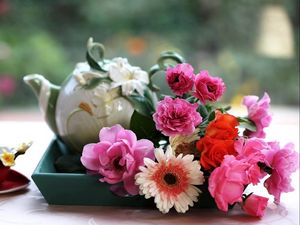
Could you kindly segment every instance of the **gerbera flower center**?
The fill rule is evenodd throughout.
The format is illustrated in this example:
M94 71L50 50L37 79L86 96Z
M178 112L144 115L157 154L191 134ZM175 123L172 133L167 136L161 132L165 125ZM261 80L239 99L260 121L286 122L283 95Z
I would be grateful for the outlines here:
M178 180L177 176L171 173L166 173L163 179L164 179L165 182L169 185L174 185L176 184Z
M161 164L153 174L152 179L156 184L159 190L169 196L176 196L184 191L185 191L188 186L189 179L187 175L186 171L182 165L180 164L174 164L170 162L167 164Z

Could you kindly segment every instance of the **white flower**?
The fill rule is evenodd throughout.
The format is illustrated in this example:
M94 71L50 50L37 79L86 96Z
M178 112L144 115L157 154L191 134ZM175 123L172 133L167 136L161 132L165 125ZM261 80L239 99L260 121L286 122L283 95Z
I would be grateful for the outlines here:
M31 141L27 142L24 142L18 145L14 150L20 154L24 154L31 146L33 142Z
M126 96L131 95L135 90L141 95L143 95L145 85L149 84L149 78L147 72L146 72L142 70L138 67L134 67L129 64L127 59L126 58L122 58L118 57L120 58L114 58L111 63L108 69L109 71L109 76L112 80L112 88L116 87L121 86L122 90L122 94Z
M85 62L80 62L82 63L77 63L75 68L72 73L76 80L80 85L85 85L87 82L93 78L98 77L104 78L108 76L106 75L108 74L100 72L93 70L91 70L90 66Z
M189 207L194 205L194 202L198 201L198 197L201 192L195 185L199 185L203 184L204 180L203 174L200 170L200 166L198 161L193 161L194 157L193 155L188 155L184 156L181 154L176 157L169 145L165 154L162 148L155 149L155 156L158 162L157 163L148 158L143 159L146 167L140 167L141 172L138 173L135 177L136 183L139 187L141 195L145 195L146 199L153 197L157 207L162 213L166 213L174 206L177 212L185 213Z

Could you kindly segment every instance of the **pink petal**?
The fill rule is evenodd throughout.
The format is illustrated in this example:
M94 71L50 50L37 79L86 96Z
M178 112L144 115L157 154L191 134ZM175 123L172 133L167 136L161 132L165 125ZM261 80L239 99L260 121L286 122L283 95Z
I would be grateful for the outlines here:
M106 151L110 148L111 144L108 142L100 142L96 144L94 148L94 152L98 154L97 155L98 159L101 164L101 165L105 165L109 163L109 158L107 156Z
M90 170L97 171L99 169L100 165L100 163L98 159L98 155L94 150L94 148L95 144L87 144L89 145L85 145L82 154L81 159L80 159L82 163L86 168Z
M154 150L154 146L152 142L146 139L141 139L139 140L138 140L135 146L135 150L146 151Z
M124 129L121 125L117 124L111 127L105 127L100 130L99 138L102 143L102 141L106 141L112 143L114 143L115 142L117 138L117 134Z
M256 104L259 98L257 97L259 96L250 95L248 96L244 96L243 101L243 103L242 104L248 107L250 107L255 104Z
M134 147L137 141L137 137L136 137L135 133L130 130L126 130L124 129L119 132L118 133L116 137L117 137L117 140L126 140L128 143L130 147Z
M107 152L106 153L109 158L114 158L118 156L122 157L126 154L126 150L127 146L124 142L118 142L114 144L107 150Z

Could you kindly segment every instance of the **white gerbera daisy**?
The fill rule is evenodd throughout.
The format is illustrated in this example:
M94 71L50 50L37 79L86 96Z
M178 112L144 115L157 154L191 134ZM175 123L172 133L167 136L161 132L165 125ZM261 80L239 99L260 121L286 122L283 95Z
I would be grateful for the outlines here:
M158 161L157 163L148 158L143 159L146 167L140 167L141 172L138 173L135 177L136 183L139 187L141 195L145 195L146 199L153 197L157 207L162 213L166 213L174 206L177 212L185 213L189 207L194 205L194 202L198 201L198 197L201 192L195 185L199 185L203 184L204 180L203 174L200 170L200 166L198 161L193 161L194 157L193 155L186 155L183 157L182 153L176 157L175 156L172 149L169 145L165 154L162 148L155 149L155 157Z

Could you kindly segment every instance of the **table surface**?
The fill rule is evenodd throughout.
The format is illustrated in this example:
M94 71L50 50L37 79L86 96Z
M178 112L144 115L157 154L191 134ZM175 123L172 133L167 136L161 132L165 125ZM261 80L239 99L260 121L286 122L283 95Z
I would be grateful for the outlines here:
M69 224L76 225L125 224L201 224L263 224L282 225L299 224L299 170L293 176L292 186L296 189L293 193L282 194L282 202L280 206L276 206L270 200L265 216L261 219L246 216L237 206L227 214L214 209L192 209L184 214L178 214L173 211L166 215L162 214L156 209L146 209L92 206L62 206L48 205L32 180L27 190L13 193L0 195L0 225L20 224L25 225ZM22 141L32 140L34 143L25 155L21 156L17 159L16 164L13 168L30 178L31 175L38 162L53 136L46 124L42 121L26 117L29 121L24 121L0 113L0 146L14 146ZM289 142L294 142L297 151L299 148L299 109L285 108L277 108L272 110L274 116L272 125L267 130L267 140L279 140L283 144ZM253 187L259 194L268 196L262 187ZM235 115L241 115L239 109Z

